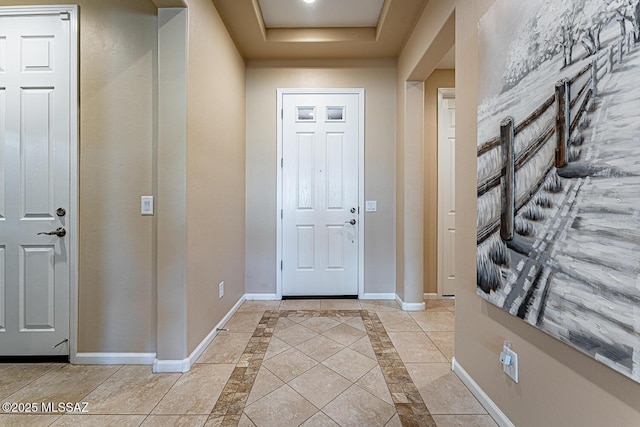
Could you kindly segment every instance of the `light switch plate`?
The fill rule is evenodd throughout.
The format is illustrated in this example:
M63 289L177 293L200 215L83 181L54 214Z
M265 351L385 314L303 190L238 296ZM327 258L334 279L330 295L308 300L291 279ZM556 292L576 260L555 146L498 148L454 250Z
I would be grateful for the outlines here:
M365 206L366 212L377 212L377 201L366 201Z
M153 215L154 213L154 197L152 196L141 196L141 214L144 215Z

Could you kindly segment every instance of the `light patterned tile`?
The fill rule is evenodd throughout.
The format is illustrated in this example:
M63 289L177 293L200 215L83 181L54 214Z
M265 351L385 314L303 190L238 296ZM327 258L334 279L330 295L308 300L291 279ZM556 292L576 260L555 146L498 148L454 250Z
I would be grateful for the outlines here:
M391 311L401 311L400 305L394 300L361 300L361 306L363 310L369 310L377 312L377 313Z
M250 301L245 301L242 305L238 310L238 312L251 311L258 311L263 312L266 310L277 310L279 307L281 301L259 300L252 300Z
M366 333L366 330L363 322L361 318L362 317L354 317L350 319L342 323L344 323L344 324L352 327Z
M453 332L455 329L455 318L453 314L447 311L448 312L413 312L410 314L422 329L426 332L436 331L443 332Z
M0 364L0 400L6 397L39 378L48 372L53 370L62 368L64 365L48 363L36 364Z
M317 365L288 383L290 386L318 408L320 409L353 384L352 383L325 366Z
M451 361L455 353L455 332L428 332L427 335L449 361Z
M320 310L320 300L313 299L315 300L282 300L280 306L279 310Z
M438 427L496 427L498 426L494 420L488 415L434 415L433 417L436 422Z
M320 300L320 310L360 310L362 309L359 301L355 299L338 300L335 299Z
M251 337L252 333L233 333L223 332L218 334L207 348L198 359L195 363L220 363L224 364L233 363L237 363Z
M322 412L318 412L310 418L301 425L301 427L341 427L336 423L332 419Z
M366 332L357 329L345 324L341 324L324 332L323 335L340 343L347 346L355 342L366 335Z
M357 385L389 404L394 406L394 403L385 380L380 367L376 366L356 382Z
M167 392L180 377L180 374L154 374L149 366L126 365L83 399L89 402L89 409L92 414L149 414Z
M376 360L376 356L371 345L371 343L368 336L366 336L350 345L349 348L356 351L361 354L370 358L373 360Z
M322 362L339 351L345 348L345 346L331 339L321 335L319 335L295 347L308 356L319 362Z
M263 367L261 367L254 383L247 401L247 405L252 403L284 385L284 382L277 377L267 369Z
M231 364L196 364L176 382L153 410L153 414L209 414L232 373L234 369L235 365Z
M264 360L267 360L291 348L290 345L282 341L276 337L272 337L264 357Z
M423 331L412 317L407 312L382 312L377 314L384 327L387 332L412 331Z
M204 426L208 418L208 415L149 415L144 421L140 427L200 427ZM117 426L119 424L112 424L113 426Z
M7 427L47 427L62 416L59 415L37 415L15 414L0 414L0 426Z
M240 418L238 425L238 427L255 427L255 424L248 418L246 414L243 413Z
M89 403L88 410L93 413L98 402L86 398L89 393L110 377L119 371L123 367L118 365L107 366L65 365L64 367L53 369L11 395L7 399L13 402L80 402L85 401ZM147 367L148 372L152 370Z
M312 317L304 320L301 324L306 327L318 333L322 333L340 324L341 323L334 319L327 317Z
M460 415L465 414L485 415L486 412L472 394L460 380L451 370L451 365L448 363L407 363L406 367L427 406L432 414Z
M140 426L145 421L146 415L64 415L56 420L50 427L109 427L113 426L132 427Z
M317 408L288 386L284 385L275 391L246 407L244 411L251 421L258 427L271 427L276 426L281 427L298 426L317 412Z
M323 408L323 412L336 421L339 425L346 426L384 426L396 412L395 408L374 396L357 385L354 385Z
M289 381L316 365L317 362L296 349L292 348L270 359L263 362L263 366L268 369L279 378L285 382Z
M352 382L356 381L378 364L371 359L355 351L348 348L346 348L325 360L322 364L328 367Z
M447 360L437 347L434 345L424 332L389 332L388 334L392 341L394 346L403 362L422 362L426 363L431 362L446 362Z
M245 332L253 332L258 324L264 313L260 311L252 312L254 311L247 311L243 312L237 311L232 317L224 326L228 331L232 333Z
M295 346L304 342L318 335L318 333L311 330L299 324L295 325L278 332L274 334L277 338L290 345Z

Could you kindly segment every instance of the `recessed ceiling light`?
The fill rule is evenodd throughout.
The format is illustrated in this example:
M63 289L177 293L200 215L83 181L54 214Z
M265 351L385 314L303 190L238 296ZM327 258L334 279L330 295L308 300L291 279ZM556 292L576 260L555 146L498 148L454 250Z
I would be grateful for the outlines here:
M314 3L316 0L303 0L305 3L310 4Z

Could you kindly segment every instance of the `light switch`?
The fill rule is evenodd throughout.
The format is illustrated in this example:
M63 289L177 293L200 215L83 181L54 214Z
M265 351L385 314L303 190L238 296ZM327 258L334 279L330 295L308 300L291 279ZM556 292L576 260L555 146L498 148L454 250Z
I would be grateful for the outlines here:
M365 205L366 211L367 212L377 212L377 201L366 201L366 207Z
M153 215L154 213L154 197L152 196L141 196L141 214L144 215Z

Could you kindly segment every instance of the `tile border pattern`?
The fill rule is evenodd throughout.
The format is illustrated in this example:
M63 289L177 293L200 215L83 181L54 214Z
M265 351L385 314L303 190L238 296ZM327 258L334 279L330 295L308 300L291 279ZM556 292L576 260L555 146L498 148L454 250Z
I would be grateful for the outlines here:
M250 393L279 319L289 317L360 317L363 322L399 417L404 427L437 427L420 394L375 311L363 310L266 310L217 401L209 417L209 422L216 426L225 427L234 427L238 425Z

